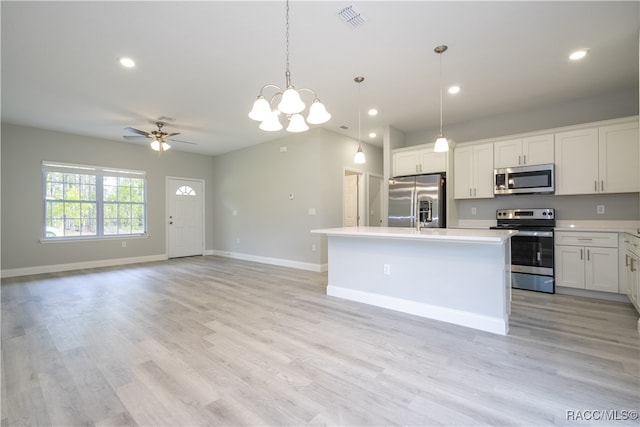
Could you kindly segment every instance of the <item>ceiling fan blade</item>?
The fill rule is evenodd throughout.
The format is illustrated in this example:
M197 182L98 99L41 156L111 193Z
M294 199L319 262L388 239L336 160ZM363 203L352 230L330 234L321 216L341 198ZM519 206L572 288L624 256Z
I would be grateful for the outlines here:
M150 135L150 133L137 129L130 127L125 127L124 130L141 135L145 136L146 137Z
M134 135L126 135L122 137L127 140L138 141L145 141L150 138L146 137L148 136Z
M168 138L166 139L169 141L181 143L194 145L198 145L197 143L186 141L179 140Z
M172 137L170 136L180 135L180 133L169 133L171 134L167 134L166 137Z

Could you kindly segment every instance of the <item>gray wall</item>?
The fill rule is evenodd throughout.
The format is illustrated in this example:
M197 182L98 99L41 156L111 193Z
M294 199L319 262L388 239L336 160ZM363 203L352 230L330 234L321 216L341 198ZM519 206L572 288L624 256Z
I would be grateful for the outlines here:
M2 123L2 189L2 219L1 232L2 270L135 257L162 255L166 253L165 196L165 176L205 179L205 212L212 212L213 200L213 157L170 151L159 156L145 145L136 145ZM43 213L42 190L42 160L115 167L147 171L147 193L148 238L114 239L40 243ZM208 214L205 221L205 248L213 248L213 218ZM123 239L127 241L126 249L122 247Z
M215 202L213 210L215 243L213 248L218 251L313 264L326 264L326 243L321 236L309 233L312 229L342 226L342 182L345 169L382 174L382 148L362 144L368 162L364 165L354 165L353 160L358 144L355 140L321 128L317 128L307 132L288 136L277 140L214 157L214 194ZM309 215L309 209L315 209L316 215ZM288 147L286 152L279 151L282 146ZM312 251L312 244L316 244L316 251Z
M598 97L573 100L547 107L523 111L510 112L499 116L482 118L477 120L462 122L456 122L454 110L445 115L444 128L446 136L458 143L554 128L637 115L639 98L638 90L626 90L626 91L607 94ZM433 127L421 131L406 134L405 146L419 145L435 141L439 131L438 125L434 123Z

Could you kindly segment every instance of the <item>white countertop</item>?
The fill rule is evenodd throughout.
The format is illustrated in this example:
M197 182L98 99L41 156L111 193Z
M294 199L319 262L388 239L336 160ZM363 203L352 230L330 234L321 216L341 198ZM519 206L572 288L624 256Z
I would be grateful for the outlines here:
M453 229L449 228L445 229L439 228L426 228L418 231L414 228L392 227L362 227L347 227L311 230L312 233L321 234L325 234L329 236L340 236L359 237L382 238L413 240L438 241L463 242L476 243L491 243L500 244L518 232L513 230L464 229L459 228Z

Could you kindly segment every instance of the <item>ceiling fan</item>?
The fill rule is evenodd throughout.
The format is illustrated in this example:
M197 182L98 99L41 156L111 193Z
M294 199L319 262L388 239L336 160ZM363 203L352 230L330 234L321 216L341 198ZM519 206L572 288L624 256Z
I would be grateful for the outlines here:
M162 121L156 121L155 125L159 128L150 132L143 131L132 127L125 127L124 130L137 134L138 135L124 135L123 138L127 140L137 141L144 140L149 140L151 148L156 151L163 152L168 150L172 147L167 141L189 144L196 145L196 143L174 139L170 137L180 135L180 133L167 133L162 130L166 123Z

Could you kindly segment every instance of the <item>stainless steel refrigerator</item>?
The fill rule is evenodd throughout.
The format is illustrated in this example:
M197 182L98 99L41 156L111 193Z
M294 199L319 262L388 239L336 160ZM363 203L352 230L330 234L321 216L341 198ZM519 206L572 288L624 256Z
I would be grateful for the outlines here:
M388 227L416 227L416 219L420 221L420 228L446 228L446 181L445 173L436 174L409 176L389 179L389 208Z

